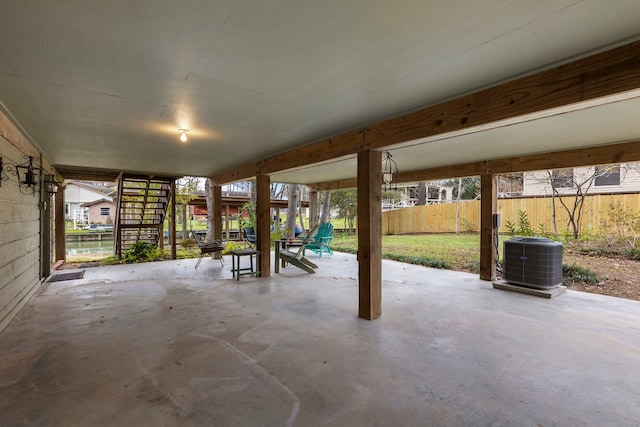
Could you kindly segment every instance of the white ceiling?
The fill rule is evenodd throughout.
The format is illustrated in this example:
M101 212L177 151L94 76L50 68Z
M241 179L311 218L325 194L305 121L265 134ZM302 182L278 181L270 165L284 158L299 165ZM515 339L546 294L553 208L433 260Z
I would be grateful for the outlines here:
M625 42L639 38L640 9L637 0L463 0L457 1L389 0L175 1L139 1L23 0L3 3L0 18L0 102L54 164L178 175L210 176L263 157L366 125ZM406 170L640 138L636 99L562 114L460 135L446 135L392 152L402 170ZM272 178L308 183L355 176L353 159L295 173L277 175ZM190 128L188 143L178 141L178 128Z
M475 161L513 157L524 153L531 154L602 145L606 143L623 142L638 140L640 136L640 90L628 93L625 99L616 96L610 103L600 100L592 105L574 105L570 111L565 107L547 111L544 115L535 114L493 123L489 126L468 129L463 132L448 133L410 142L388 150L401 171L409 171L475 162ZM273 181L309 184L327 181L327 174L333 180L353 178L357 167L356 157L352 156L318 165L286 171L272 175Z

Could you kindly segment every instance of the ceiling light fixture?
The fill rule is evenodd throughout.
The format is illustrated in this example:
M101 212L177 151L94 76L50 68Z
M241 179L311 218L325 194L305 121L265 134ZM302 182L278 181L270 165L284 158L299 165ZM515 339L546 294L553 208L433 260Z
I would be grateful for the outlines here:
M179 136L180 141L185 142L187 142L188 138L187 133L188 135L189 131L188 129L179 129L180 138Z

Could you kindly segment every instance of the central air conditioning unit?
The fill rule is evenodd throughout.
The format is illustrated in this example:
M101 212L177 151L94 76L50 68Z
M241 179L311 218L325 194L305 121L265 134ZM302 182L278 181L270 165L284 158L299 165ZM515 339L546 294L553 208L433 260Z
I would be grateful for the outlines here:
M504 242L504 280L510 284L539 289L549 289L562 284L562 244L546 238L530 237L516 237Z

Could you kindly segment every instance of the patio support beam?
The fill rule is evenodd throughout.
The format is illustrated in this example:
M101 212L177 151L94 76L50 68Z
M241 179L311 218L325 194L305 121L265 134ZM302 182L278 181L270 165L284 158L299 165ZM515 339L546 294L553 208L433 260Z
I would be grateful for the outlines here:
M508 119L515 123L526 115L537 114L556 108L567 106L571 109L581 108L581 103L620 94L640 88L640 40L584 58L532 75L523 77L368 126L368 135L364 147L360 131L352 131L316 142L243 165L215 176L214 180L221 184L246 179L259 174L268 174L349 156L365 149L390 149L400 144L450 132L462 131Z
M400 183L408 182L426 181L469 176L477 176L488 173L495 174L500 174L549 169L555 169L640 161L640 140L628 142L537 154L491 160L410 171L400 171L393 180ZM350 188L356 188L356 179L345 179L308 185L311 189L319 191Z
M480 280L494 280L496 277L496 266L497 256L495 244L496 240L496 230L493 226L493 215L497 213L497 176L492 174L484 174L480 176L481 186L480 228Z
M230 240L230 220L229 216L230 216L229 204L227 202L225 205L224 203L225 215L225 240L228 241Z
M65 209L64 186L60 184L58 192L55 195L54 209L55 237L55 261L66 261L66 252L65 229Z
M381 316L381 286L382 278L381 265L382 259L381 252L381 184L382 180L381 169L382 156L380 151L364 150L358 153L357 216L358 220L358 255L359 317L369 320L374 320Z
M260 251L260 277L270 277L270 177L267 175L256 175L256 246L258 251Z
M213 230L212 237L213 235L213 240L222 241L222 187L219 185L215 185L211 188L213 199L213 204L214 208L213 213ZM219 259L223 255L219 252L215 252L213 256L215 259Z
M171 259L177 259L176 232L176 188L175 179L171 179L170 189L171 193L170 202L170 208L171 214L169 217L169 231L171 251ZM160 238L163 239L163 227L164 226L160 225L159 230L160 234Z

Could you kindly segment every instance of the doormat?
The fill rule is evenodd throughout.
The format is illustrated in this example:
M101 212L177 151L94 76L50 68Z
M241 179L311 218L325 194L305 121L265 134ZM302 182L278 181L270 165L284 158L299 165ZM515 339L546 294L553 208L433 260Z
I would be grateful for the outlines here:
M49 277L48 282L52 282L69 280L80 279L84 277L85 270L80 270L78 271L62 272L58 272L54 274Z

